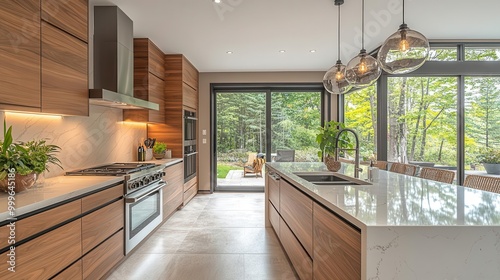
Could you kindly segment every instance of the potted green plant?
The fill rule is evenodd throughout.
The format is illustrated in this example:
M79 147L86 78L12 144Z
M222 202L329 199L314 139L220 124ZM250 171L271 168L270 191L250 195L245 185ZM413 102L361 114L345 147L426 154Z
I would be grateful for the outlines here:
M500 173L500 149L496 149L488 148L482 151L479 155L477 159L478 159L478 162L482 164L486 170L487 174L494 174L499 175Z
M41 173L49 169L49 165L53 164L61 168L60 162L56 155L60 151L60 147L46 143L46 140L34 140L27 142L22 142L14 143L12 135L12 125L7 130L5 120L4 123L4 134L3 141L0 141L0 188L5 191L9 191L9 178L15 182L14 192L18 192L23 191L33 186Z
M156 142L154 146L153 147L153 155L155 159L163 159L165 155L167 147L167 144L163 142Z
M345 124L340 122L331 121L325 123L325 125L319 128L319 132L316 136L316 141L319 145L318 157L325 162L328 169L332 171L338 171L341 166L340 162L335 160L336 150L337 149L336 142L337 136L340 131L345 128ZM346 148L351 147L350 139L347 134L342 134L339 139L338 143L340 148Z

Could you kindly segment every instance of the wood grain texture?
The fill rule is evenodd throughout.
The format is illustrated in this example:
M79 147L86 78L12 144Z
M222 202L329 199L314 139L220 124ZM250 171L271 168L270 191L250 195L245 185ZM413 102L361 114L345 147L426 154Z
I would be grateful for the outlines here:
M182 56L182 65L183 81L191 87L197 92L198 88L199 74L197 70L194 66L186 57Z
M81 214L81 200L76 200L74 201L43 212L17 221L15 225L16 232L15 237L16 242L19 242L29 237L73 218ZM0 236L1 248L8 246L7 240L9 231L7 226L2 226L0 232Z
M301 280L313 280L313 266L312 261L308 254L303 248L283 219L280 219L279 232L279 236L281 243L297 274Z
M62 1L46 0L42 0L42 19L80 39L85 42L88 42L88 0L68 0Z
M280 186L280 205L279 212L292 231L310 256L312 256L312 238L313 232L312 222L313 216L312 211L313 203L311 199L284 180L282 178L279 182Z
M40 55L40 0L8 0L0 2L0 103L3 103L2 109L21 109L19 106L33 107L28 111L40 111L41 104L40 73L40 64L41 60ZM15 106L10 108L9 105Z
M83 276L82 271L83 273L82 264L82 260L78 260L78 261L74 263L74 264L67 268L62 272L52 279L53 280L69 280L67 279L75 280L79 280L83 279Z
M7 254L0 254L0 279L47 279L53 276L65 268L78 259L81 255L81 220L76 220L17 247L15 252L16 254L16 273L8 272Z
M313 265L314 277L318 280L356 280L361 279L361 234L356 230L328 211L318 204L314 202L314 244Z
M163 80L165 79L165 71L164 54L150 39L148 42L149 56L148 71L153 74L160 79Z
M91 250L100 243L124 226L124 203L122 199L87 215L82 218L82 248L84 254Z
M190 108L196 111L198 107L198 95L197 91L187 84L183 83L182 89L183 93L183 105Z
M192 185L184 192L183 199L183 205L187 205L192 198L197 195L198 189L198 185L197 181Z
M89 105L88 82L88 51L87 44L47 23L42 22L42 112L56 114L88 116Z
M123 185L118 185L104 190L82 198L82 213L92 210L101 206L119 197L123 197L124 193L124 189Z
M164 220L166 219L180 207L183 203L183 179L184 173L183 162L170 166L165 169L166 174L164 178L168 184L163 190L163 216Z
M279 180L274 179L273 176L272 177L269 173L267 174L268 180L268 187L269 199L271 202L276 208L276 209L280 209L280 197Z
M115 266L119 262L123 259L124 255L124 234L123 229L115 234L110 238L82 258L83 266L83 278L91 280L99 279Z
M268 202L269 212L269 216L268 218L273 228L277 235L279 235L279 231L280 217L277 211L270 201Z

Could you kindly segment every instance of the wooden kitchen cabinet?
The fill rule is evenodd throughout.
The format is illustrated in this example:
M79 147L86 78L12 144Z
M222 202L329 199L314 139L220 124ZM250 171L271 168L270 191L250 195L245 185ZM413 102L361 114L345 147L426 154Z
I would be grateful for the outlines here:
M269 199L276 209L280 209L280 195L279 182L279 178L276 174L268 172L266 176L268 177L268 187Z
M47 23L42 21L42 112L55 114L88 116L89 105L88 101L89 97L88 90L88 45L84 42L70 35Z
M182 162L170 166L165 169L166 174L165 178L167 185L163 190L163 219L165 220L180 207L183 203L183 174L184 170Z
M82 213L95 209L104 205L110 202L119 198L123 197L124 191L122 183L117 185L87 196L82 199Z
M286 181L282 179L279 180L280 190L280 202L279 213L300 242L309 255L312 256L313 251L312 250L313 239L312 235L313 229L312 223L313 219L313 203L311 199Z
M68 0L62 1L46 0L42 0L42 19L61 29L85 42L88 42L88 0Z
M53 278L50 280L69 280L67 279L75 280L79 280L83 279L83 274L82 261L81 259L76 262L57 275Z
M122 199L82 217L82 247L83 253L86 253L113 234L124 227L124 200Z
M269 220L273 228L277 235L279 235L280 230L279 232L280 217L278 212L272 204L271 202L267 202L269 203L268 207L269 211Z
M104 242L90 252L82 258L83 274L83 279L87 279L92 280L99 279L112 269L113 267L123 259L124 255L124 231L120 230Z
M280 219L279 230L279 236L281 243L287 254L296 272L301 280L313 280L313 267L312 260L304 249L299 241L288 226L283 219Z
M165 86L164 77L165 73L164 66L164 54L152 41L146 38L136 38L134 41L134 97L138 98L159 104L159 111L143 109L145 110L123 110L123 119L126 121L143 122L165 124Z
M314 202L314 245L313 264L314 278L318 280L354 280L361 279L361 235L360 231L354 228L318 204Z
M81 224L80 220L76 220L18 246L15 251L16 257L16 272L14 273L8 270L8 258L7 253L0 254L0 279L48 279L80 258L81 254Z
M9 0L0 2L0 109L4 109L24 111L39 112L41 107L40 92L40 52L40 0L30 0L16 1Z
M183 205L185 205L197 194L198 190L198 186L197 177L194 177L194 178L184 184L184 190L183 201Z

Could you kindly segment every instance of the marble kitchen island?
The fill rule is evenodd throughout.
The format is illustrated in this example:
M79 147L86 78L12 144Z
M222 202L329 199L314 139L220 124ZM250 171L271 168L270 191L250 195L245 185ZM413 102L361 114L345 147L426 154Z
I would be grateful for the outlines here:
M491 193L379 170L374 175L372 180L360 185L339 185L333 186L313 184L294 174L308 172L328 172L323 163L268 163L266 167L266 207L266 225L275 229L300 278L331 279L500 279L500 194ZM330 220L318 216L327 213L336 222L326 226L334 231L341 225L339 232L332 235L322 225ZM346 163L338 173L353 177L353 166ZM350 266L337 268L335 264L343 261ZM366 168L360 176L361 180L367 178ZM345 271L335 275L338 269ZM342 249L344 245L349 246L347 250ZM287 239L293 240L288 246Z

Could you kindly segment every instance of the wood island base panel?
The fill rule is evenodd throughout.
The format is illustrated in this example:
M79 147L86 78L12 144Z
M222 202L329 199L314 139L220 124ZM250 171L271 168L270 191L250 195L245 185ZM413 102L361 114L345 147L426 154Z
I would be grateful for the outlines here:
M361 173L356 185L347 183L342 185L316 185L298 176L304 173L323 174L354 177L354 165L344 164L339 172L329 172L323 163L283 163L266 163L266 226L274 229L300 279L330 280L371 279L500 279L500 194L492 193L380 170L368 181L366 172ZM293 197L296 205L301 206L297 201L313 200L312 217L303 214L302 210L296 213L282 207L290 203L290 187L295 189ZM303 233L312 221L312 238ZM307 261L312 260L312 274L306 272ZM308 249L312 241L312 255Z

